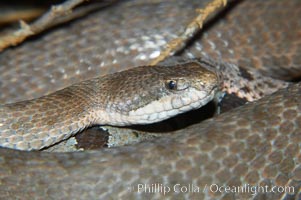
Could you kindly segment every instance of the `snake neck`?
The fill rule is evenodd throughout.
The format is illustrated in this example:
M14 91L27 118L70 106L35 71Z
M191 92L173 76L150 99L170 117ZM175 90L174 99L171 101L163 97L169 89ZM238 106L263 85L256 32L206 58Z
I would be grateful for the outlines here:
M94 119L94 112L90 112L93 107L94 103L96 100L94 93L97 87L98 79L92 79L92 80L81 82L80 85L76 84L48 95L39 98L0 106L0 145L3 147L25 150L38 150L47 147L67 138L87 127L90 126Z

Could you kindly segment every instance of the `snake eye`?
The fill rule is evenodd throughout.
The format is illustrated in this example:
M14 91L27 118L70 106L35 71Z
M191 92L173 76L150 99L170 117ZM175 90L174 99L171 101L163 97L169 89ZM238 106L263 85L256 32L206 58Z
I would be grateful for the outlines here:
M167 88L171 90L175 90L177 87L177 82L172 80L170 81L168 81L167 84Z

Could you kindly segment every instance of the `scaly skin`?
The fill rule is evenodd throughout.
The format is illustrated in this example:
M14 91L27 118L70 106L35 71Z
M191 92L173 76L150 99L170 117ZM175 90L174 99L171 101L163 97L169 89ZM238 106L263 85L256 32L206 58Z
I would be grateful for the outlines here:
M301 171L300 135L300 83L273 95L213 119L177 132L176 136L136 146L92 152L53 154L38 152L24 152L1 149L0 195L4 198L12 197L30 199L34 197L72 198L131 197L137 197L138 193L127 191L128 187L135 186L139 183L151 184L160 183L170 187L177 183L185 185L192 183L201 187L206 184L241 185L245 183L252 185L265 184L273 186L296 185L294 198L300 198ZM1 68L1 98L3 103L36 97L91 76L115 70L110 67L123 63L124 67L145 64L164 42L179 32L181 26L194 15L194 8L203 6L198 1L186 2L181 1L181 6L175 5L172 10L167 6L157 7L151 4L113 7L107 11L99 12L73 24L67 29L58 29L30 42L5 52L0 56ZM228 12L224 21L216 21L183 52L185 56L198 57L206 53L215 59L220 57L224 60L240 66L261 68L267 74L288 79L299 75L300 57L300 0L284 1L272 0L266 1L256 0L243 2ZM193 195L198 198L210 199L212 194L202 193L168 193L167 197L181 198ZM286 194L266 193L256 196L263 199L277 199ZM254 197L249 194L225 194L226 199L239 199L239 197ZM143 198L161 194L143 193ZM155 41L151 46L149 41ZM115 36L120 39L112 40ZM31 80L30 84L24 84Z
M0 106L0 146L23 150L39 150L59 142L92 125L113 125L120 126L140 124L148 124L157 122L191 110L199 108L212 100L220 87L219 79L215 73L204 68L202 64L192 62L169 66L143 66L85 81L71 86L64 89L39 98Z
M31 199L35 197L58 199L107 199L111 197L115 199L142 199L154 197L167 199L169 197L173 199L181 198L219 199L220 194L207 191L203 192L205 185L216 184L230 186L248 184L253 187L261 184L271 186L295 186L295 194L300 190L301 178L301 155L300 150L301 136L300 132L301 126L301 88L299 84L275 94L228 113L223 114L218 117L179 131L174 134L152 142L144 143L131 147L125 147L86 152L62 153L28 152L1 149L0 197L6 199L10 197L26 199ZM172 191L163 196L162 192L150 193L136 193L138 184L155 184L156 182L172 188L176 184L186 185L193 184L201 188L201 192L176 193ZM246 199L252 197L251 193L221 193L231 199ZM286 193L263 193L258 196L264 199L278 199ZM134 187L135 191L129 192L130 187Z

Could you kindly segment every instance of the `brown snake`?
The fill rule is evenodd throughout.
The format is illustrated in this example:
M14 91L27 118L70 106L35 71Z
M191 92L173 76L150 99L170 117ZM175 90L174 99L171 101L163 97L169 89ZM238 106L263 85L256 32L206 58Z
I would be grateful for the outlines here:
M275 94L212 119L178 131L170 137L164 137L158 140L133 146L79 153L65 153L25 152L5 149L1 149L0 196L6 199L10 197L28 199L43 197L56 199L73 198L123 199L161 197L208 199L222 197L229 199L238 199L255 197L259 199L300 198L301 172L300 135L301 121L300 110L301 85L296 84ZM121 4L90 16L73 24L69 28L74 34L63 37L66 31L58 29L37 39L3 53L0 58L1 68L1 102L12 102L22 99L16 93L26 93L25 99L40 96L77 81L93 77L121 64L126 67L133 63L144 64L158 51L160 46L177 32L176 24L186 23L182 13L187 13L187 20L196 6L202 7L198 1L175 3L167 2L162 4L138 3ZM301 6L299 0L283 1L258 1L241 2L228 11L227 15L222 17L227 21L216 21L183 52L183 56L192 56L199 57L207 54L216 59L220 56L222 60L246 67L267 67L259 70L266 74L279 70L273 77L280 77L284 79L295 78L300 67L300 13ZM295 186L295 191L291 193L264 192L253 196L251 192L245 193L216 193L208 189L203 191L204 187L214 184L232 186L250 185L285 186ZM155 184L172 190L163 196L162 192L137 192L138 184ZM178 184L189 187L193 185L203 188L198 192L177 192L172 189ZM110 35L96 36L90 33L107 30ZM176 20L167 20L161 28L163 19L173 19L181 11L181 17ZM120 28L121 24L132 28L118 32L116 27ZM33 49L41 46L46 49L44 53ZM48 70L48 74L41 74L41 68ZM77 52L69 50L76 47L82 51ZM36 73L41 75L29 80ZM27 91L28 86L37 89ZM28 79L29 85L21 84ZM121 39L108 40L114 36ZM145 28L145 19L150 20ZM15 78L16 72L21 77ZM58 69L53 66L63 66ZM102 25L96 26L96 22Z

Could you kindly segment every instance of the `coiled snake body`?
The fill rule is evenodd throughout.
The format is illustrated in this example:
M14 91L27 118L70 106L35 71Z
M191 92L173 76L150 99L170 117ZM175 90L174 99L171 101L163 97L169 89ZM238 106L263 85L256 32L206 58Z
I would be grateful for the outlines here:
M65 153L25 152L1 148L0 194L2 198L14 197L30 199L34 197L63 198L108 198L112 195L117 198L180 197L205 199L216 198L252 198L272 199L284 197L300 198L301 173L300 134L301 120L301 88L300 84L295 84L276 93L217 117L176 132L170 137L163 137L158 140L133 146L98 151ZM270 74L278 68L280 72L273 77L291 76L295 79L299 64L300 48L300 11L301 7L299 0L283 1L270 1L248 1L242 2L232 9L226 21L219 21L203 36L204 42L200 44L198 39L183 52L184 56L192 56L199 57L208 55L215 59L219 56L224 60L233 64L217 64L217 70L222 70L223 83L225 88L246 98L252 98L248 94L264 95L259 87L266 82L273 90L266 92L271 93L277 89L285 87L289 84L279 81L272 82L270 78L265 78L252 72L241 71L239 66L252 67L266 66L273 70L260 69L263 74ZM101 69L104 71L110 67L91 68L95 62L100 66L113 66L121 63L126 67L132 62L129 58L136 52L135 63L142 64L155 55L162 42L173 36L174 30L151 34L153 29L149 27L144 32L145 37L139 42L126 34L112 33L119 35L121 39L107 42L105 34L100 42L105 46L105 50L99 49L94 40L100 40L93 35L70 44L79 47L85 43L96 44L81 48L81 53L69 52L62 44L56 51L48 51L38 57L33 50L25 54L28 48L32 48L40 45L39 41L32 41L14 49L8 50L1 55L1 64L6 73L1 73L2 101L9 102L19 100L12 94L25 88L22 84L12 89L7 86L17 80L11 77L16 72L21 75L20 82L29 78L22 71L32 69L32 74L40 70L37 66L41 60L45 62L43 66L50 70L48 76L42 75L36 78L36 83L31 83L36 90L28 91L26 98L37 97L46 90L46 82L50 83L48 92L65 84L66 76L61 75L68 69L71 80L75 77L81 80L93 75ZM102 30L114 25L114 19L125 19L133 29L134 35L139 25L141 16L147 15L149 10L154 11L157 18L145 17L156 22L150 21L158 30L160 16L166 18L165 14L173 15L180 6L171 7L177 2L158 4L142 4L130 2L130 7L125 3L100 13L101 17L89 16L89 20L83 20L74 24L71 30L85 30L83 34L91 34L97 28L79 28L80 26L88 27L93 19L108 19L107 24L103 21ZM255 193L215 192L206 187L212 185L229 186L233 188L246 184L253 186L294 186L295 192L269 192ZM211 91L216 85L218 76L208 69L210 62L199 60L189 64L188 69L199 69L200 65L206 68L206 74L211 74L211 87L202 91ZM57 35L65 33L59 29L39 39L45 48L54 49L51 45L62 42ZM13 107L4 106L1 113L2 127L7 125L15 127L21 125L2 121ZM45 98L73 96L79 99L78 92L60 93ZM140 90L153 89L157 94L158 87L143 88L151 85L146 81L142 81ZM191 1L182 12L189 12L195 5L202 6L197 2ZM118 9L142 10L143 13L129 11L131 20L126 20L128 15ZM157 184L158 188L170 188L171 190L163 195L162 190L150 190ZM77 113L59 113L73 121L70 116L79 116L81 112ZM160 88L168 91L165 86L174 78L166 78ZM147 76L149 71L164 68L142 68L145 73L138 73ZM128 108L126 97L125 93L121 108ZM52 68L54 64L66 67L56 71ZM114 45L120 45L113 54L117 60L111 59ZM69 54L67 58L56 56L57 52ZM194 188L196 189L178 192L180 187ZM75 35L64 38L67 42L73 41ZM136 80L162 80L160 79L144 79L138 76ZM53 127L53 117L46 123ZM98 90L93 86L87 84L89 90ZM92 54L96 49L103 57ZM278 32L282 27L291 32ZM149 189L137 191L141 185ZM9 59L18 54L23 55L16 59ZM180 82L179 86L187 85L188 81ZM98 82L98 78L83 83ZM16 69L9 68L12 64L20 67ZM24 144L14 146L23 150ZM290 20L283 21L284 16L289 16ZM72 106L68 101L63 106ZM117 18L109 18L104 15L114 16ZM59 40L52 43L53 37ZM32 63L24 62L31 58ZM177 21L180 25L183 17ZM130 40L121 40L126 36ZM251 84L246 87L246 80ZM264 46L262 40L268 41ZM88 110L93 107L80 108ZM198 76L196 71L192 77ZM163 26L168 27L169 21ZM223 51L223 46L229 48ZM74 70L74 65L80 69ZM116 82L121 85L126 82ZM170 12L163 11L170 8ZM79 129L71 125L74 130ZM51 116L52 112L45 115Z

